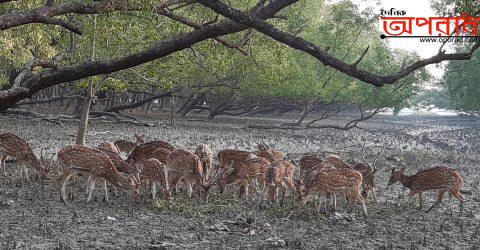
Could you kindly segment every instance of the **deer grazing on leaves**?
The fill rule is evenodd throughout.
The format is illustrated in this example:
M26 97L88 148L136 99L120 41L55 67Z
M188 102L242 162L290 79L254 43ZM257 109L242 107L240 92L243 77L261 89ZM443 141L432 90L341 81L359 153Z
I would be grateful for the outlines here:
M437 197L435 203L425 212L429 212L441 203L445 193L448 192L460 201L460 213L463 213L463 206L464 198L460 192L460 190L463 184L463 179L458 172L446 166L437 166L432 168L420 171L413 175L408 176L404 173L405 167L398 169L393 168L388 183L389 186L399 181L404 186L410 190L406 206L413 197L418 194L420 209L423 207L422 200L422 193L431 190L437 190Z
M87 193L87 201L91 200L92 195L97 179L102 179L104 182L105 195L104 199L108 202L108 196L107 181L112 184L125 190L131 190L134 199L138 201L138 182L133 175L126 179L117 170L108 155L99 150L79 145L74 145L65 147L59 150L57 154L61 167L62 173L59 179L61 190L61 198L63 202L67 202L65 190L66 184L70 177L77 172L88 174Z
M23 172L26 179L28 179L28 174L27 167L33 168L37 173L40 181L46 180L52 163L52 159L46 160L43 155L43 149L41 150L41 154L40 159L38 159L29 145L26 141L13 134L9 133L0 134L0 166L2 169L4 175L6 175L6 164L5 162L8 156L16 159L16 160L21 166L20 172Z
M138 145L146 143L145 142L144 135L134 134L136 141L134 142L126 140L118 140L114 142L114 145L119 149L117 150L121 152L119 153L125 153L127 156L131 154L132 152Z
M314 172L312 176L309 177L303 185L299 187L299 195L303 206L307 202L312 194L317 194L319 197L319 204L317 204L317 211L320 211L322 203L323 205L324 203L325 213L327 213L326 198L327 193L340 194L345 194L351 202L352 209L355 201L361 202L364 214L367 217L367 211L364 199L361 195L362 175L360 172L350 169L343 168L341 169L328 168L321 170Z

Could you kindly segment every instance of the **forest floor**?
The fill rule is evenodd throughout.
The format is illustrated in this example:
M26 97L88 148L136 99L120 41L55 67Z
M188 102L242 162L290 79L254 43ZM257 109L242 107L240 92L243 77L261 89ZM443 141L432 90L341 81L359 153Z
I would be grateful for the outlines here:
M281 247L285 248L386 249L431 249L478 249L480 245L480 195L478 191L480 180L480 120L471 118L422 116L396 117L381 116L361 124L363 128L344 131L330 129L294 131L267 130L263 131L245 128L246 123L257 122L261 119L220 118L215 123L191 120L178 121L175 126L168 125L168 121L151 120L156 126L147 127L124 124L95 122L91 124L87 139L89 145L120 139L132 139L134 133L145 133L150 140L159 139L167 141L175 146L192 150L200 143L208 143L214 152L222 148L235 148L252 151L256 149L255 141L262 139L273 148L287 152L288 158L298 160L303 154L310 153L322 155L334 152L354 163L360 159L360 146L365 139L368 145L382 145L385 141L392 144L378 163L381 168L376 180L378 203L367 202L369 217L363 218L359 204L350 214L344 207L343 198L338 212L317 215L312 204L303 207L293 204L289 198L284 206L259 201L258 194L252 195L253 199L239 200L232 188L222 197L214 188L210 204L203 204L197 197L186 199L182 188L171 203L160 201L155 203L145 196L139 205L133 202L129 194L120 192L118 197L112 196L108 203L102 202L103 190L99 183L96 188L94 201L85 202L85 178L78 177L66 188L75 193L75 200L66 205L60 202L56 170L44 187L33 181L27 181L18 177L0 176L0 249L23 248L153 248L240 248ZM453 166L464 178L464 190L472 191L466 198L464 213L459 215L458 201L447 196L438 208L427 214L424 210L434 201L435 192L424 193L424 209L420 210L416 201L401 209L407 191L398 183L390 187L386 185L392 166L406 165L408 174L439 164ZM62 125L16 116L0 116L0 133L13 132L28 140L38 155L41 147L48 147L46 152L52 154L62 147L74 143L77 124L66 122ZM6 165L9 173L15 172L15 161Z

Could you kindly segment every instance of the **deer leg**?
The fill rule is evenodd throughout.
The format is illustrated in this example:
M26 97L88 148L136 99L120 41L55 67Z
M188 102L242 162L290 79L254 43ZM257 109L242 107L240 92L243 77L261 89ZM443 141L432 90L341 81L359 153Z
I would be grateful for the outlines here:
M451 195L452 195L458 199L460 203L459 205L460 207L460 214L464 213L463 212L464 198L460 193L459 190L450 190Z
M95 184L96 180L95 176L89 176L88 184L89 188L88 191L87 202L89 202L91 200L92 194L95 188Z
M7 155L3 154L0 154L0 165L2 169L4 177L5 175L6 177L6 162L5 162L7 158Z
M447 191L446 189L442 189L437 191L437 198L435 202L426 212L426 213L430 212L433 208L440 204L446 191Z
M327 206L326 197L326 193L321 193L319 196L319 202L318 200L319 205L317 207L317 212L320 212L321 207L324 202L324 211L326 216L327 212Z
M107 202L109 201L108 192L107 181L104 181L104 190L105 192L104 201Z
M156 198L156 190L157 192L156 187L156 183L152 181L151 184L151 190L152 198L155 202Z
M375 204L377 204L377 199L375 189L374 187L371 187L372 197Z
M280 202L280 203L283 207L285 199L286 195L286 191L287 191L285 186L282 185L281 188L282 194Z
M248 196L249 186L249 182L246 182L244 185L245 194L245 198L246 200Z
M72 175L72 173L68 172L67 173L63 173L61 177L60 178L61 196L61 200L65 203L67 203L65 191L67 182Z
M421 210L423 208L423 204L422 193L421 191L418 195L419 203L419 209Z
M186 186L187 191L187 195L190 199L191 198L193 190L192 189L192 183L188 180L184 180L184 182Z
M25 178L28 182L29 180L28 171L26 166L27 165L23 164L22 168L24 175Z

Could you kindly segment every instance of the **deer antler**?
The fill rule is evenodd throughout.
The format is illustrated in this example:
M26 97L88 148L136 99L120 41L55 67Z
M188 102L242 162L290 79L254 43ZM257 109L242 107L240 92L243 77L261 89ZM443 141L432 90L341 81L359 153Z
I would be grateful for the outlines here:
M373 163L371 165L365 158L364 153L365 149L366 141L363 142L361 153L361 157L363 161L370 169L370 171L376 172L377 171L381 169L382 168L376 168L375 165L378 159L383 153L384 152L386 143L384 143L379 151L374 157Z

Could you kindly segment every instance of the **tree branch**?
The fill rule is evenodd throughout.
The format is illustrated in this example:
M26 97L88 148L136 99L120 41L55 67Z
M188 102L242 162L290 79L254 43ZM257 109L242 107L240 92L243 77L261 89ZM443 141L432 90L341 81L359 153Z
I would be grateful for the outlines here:
M331 55L314 44L302 38L294 36L279 30L272 25L251 15L248 15L223 3L216 0L196 0L201 4L213 10L217 13L237 22L251 27L275 40L285 44L295 49L308 53L326 66L329 66L345 74L375 86L382 86L386 84L392 84L401 79L407 76L414 71L430 64L434 64L449 60L467 60L471 59L473 53L480 45L479 41L471 48L469 52L463 53L439 54L423 60L418 61L405 68L401 69L395 74L383 76L374 74L364 70L359 69Z

